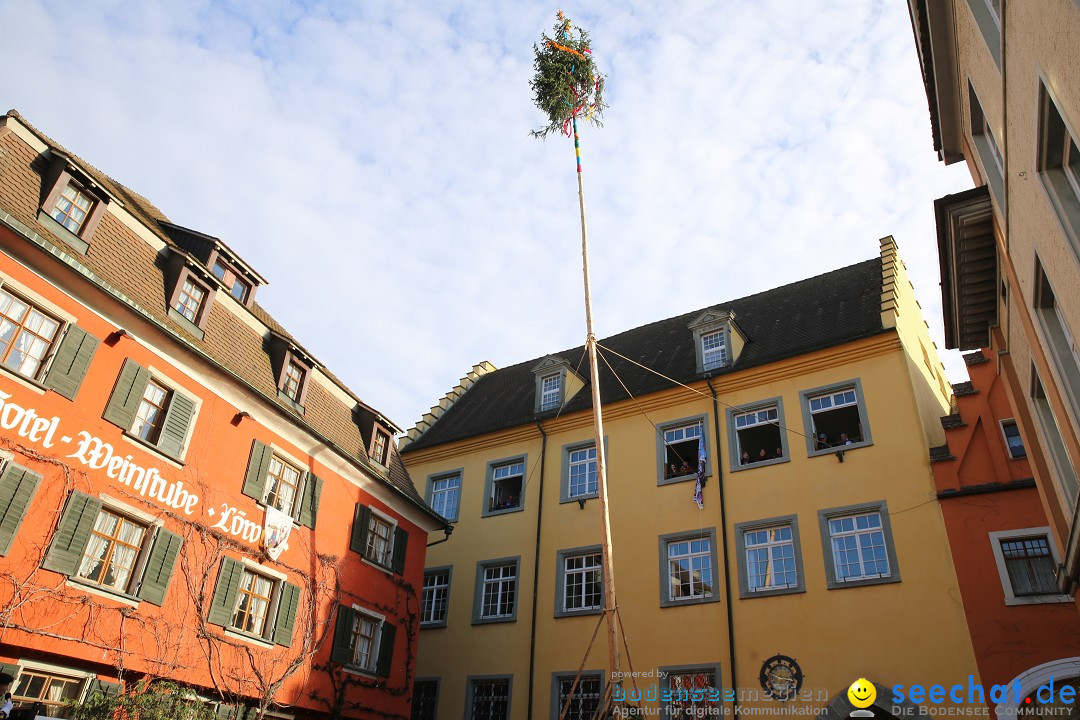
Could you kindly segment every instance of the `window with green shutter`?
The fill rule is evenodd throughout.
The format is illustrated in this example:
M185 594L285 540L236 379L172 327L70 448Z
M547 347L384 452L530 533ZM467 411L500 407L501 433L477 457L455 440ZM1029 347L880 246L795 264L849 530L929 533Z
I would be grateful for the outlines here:
M241 491L245 495L267 505L271 505L289 515L301 525L314 528L317 516L323 481L312 472L305 472L279 452L264 443L254 440Z
M375 613L362 608L343 605L339 605L334 634L334 641L331 651L331 661L371 674L385 677L389 675L392 665L393 653L396 636L396 626Z
M350 538L350 549L360 554L369 561L389 569L398 574L404 573L408 539L408 533L394 521L358 502L355 509L353 526Z
M0 473L0 556L7 555L27 513L42 478L41 475L12 462L7 462Z
M226 556L222 562L207 618L208 622L247 635L287 647L291 646L298 616L301 588L260 570L258 566L249 565Z
M179 535L163 528L148 525L142 516L114 501L106 503L95 497L76 491L69 498L42 565L46 569L67 575L74 579L126 597L144 600L156 605L162 605L181 552L183 541Z
M179 461L183 459L186 441L195 418L197 404L195 400L172 387L168 381L154 376L150 371L129 358L125 361L103 414L104 419L122 428L126 434L153 447L167 456Z

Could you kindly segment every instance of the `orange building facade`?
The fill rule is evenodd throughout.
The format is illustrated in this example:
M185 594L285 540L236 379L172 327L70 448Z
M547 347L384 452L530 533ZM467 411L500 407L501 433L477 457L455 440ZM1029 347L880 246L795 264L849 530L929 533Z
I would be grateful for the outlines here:
M951 414L942 418L947 444L930 450L935 484L946 527L964 610L983 686L1002 685L1019 686L1017 697L1027 697L1052 675L1060 680L1076 676L1075 657L1080 655L1080 616L1070 595L1059 593L1055 575L1060 559L1032 472L1022 434L1011 410L1005 380L986 349L964 355L971 382L954 384L955 404Z
M0 119L0 669L15 676L12 691L17 707L38 705L40 715L62 717L92 692L117 692L142 677L172 678L192 687L191 701L213 703L220 718L407 718L415 666L418 623L417 593L422 584L427 534L447 527L418 496L391 439L398 428L341 383L253 300L264 279L219 239L172 224L146 200L74 157L12 112Z

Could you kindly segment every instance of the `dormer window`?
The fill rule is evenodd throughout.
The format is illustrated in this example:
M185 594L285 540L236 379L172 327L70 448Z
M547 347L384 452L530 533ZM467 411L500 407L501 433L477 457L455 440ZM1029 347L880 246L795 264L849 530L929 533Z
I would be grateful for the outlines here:
M89 195L85 193L81 187L71 181L62 191L50 213L54 219L74 234L78 235L93 206L93 201Z
M299 402L302 387L304 382L305 372L303 368L295 361L290 361L286 368L284 382L282 387L282 391L287 397L295 402Z
M105 207L110 199L108 194L94 183L89 176L79 170L60 152L53 150L52 163L43 179L43 200L38 213L38 221L64 243L79 253L85 254L89 248L89 242L104 213Z
M251 291L251 284L240 278L222 259L218 258L215 262L212 269L213 274L220 280L230 295L240 303L246 304Z
M734 312L708 309L686 327L694 334L694 344L697 372L702 373L711 372L730 365L736 361L745 341L734 322Z
M541 378L541 411L551 410L557 408L561 405L562 397L562 378L560 374L553 374Z
M190 322L196 325L208 291L189 277L183 281L174 306L175 310Z
M390 440L389 434L378 428L376 428L373 435L372 445L370 455L371 459L385 467L387 464L388 452Z
M703 370L711 370L725 365L727 358L726 345L723 330L701 335L701 353Z
M582 379L576 375L567 361L560 357L548 356L532 369L535 379L535 395L534 412L539 413L554 411L564 406L584 385Z
M305 410L304 406L314 364L313 360L287 336L272 332L267 347L269 357L276 381L278 397L297 412L303 414Z
M189 333L201 341L204 337L204 329L217 290L212 276L188 254L179 249L169 248L165 268L166 284L169 294L167 305L169 317Z

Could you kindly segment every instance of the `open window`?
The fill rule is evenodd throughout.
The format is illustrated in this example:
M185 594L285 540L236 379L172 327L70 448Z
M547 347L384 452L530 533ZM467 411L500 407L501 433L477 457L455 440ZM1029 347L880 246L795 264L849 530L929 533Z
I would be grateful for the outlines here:
M860 381L856 379L845 383L808 390L800 393L802 402L808 449L811 455L834 452L838 449L849 449L870 444L871 440L865 404Z
M710 475L710 447L705 416L701 415L661 424L658 428L658 484L693 480L697 476L700 453L705 452L705 475Z
M525 485L525 476L526 458L517 458L489 463L486 476L483 516L523 510L523 492Z
M786 434L783 429L784 423L783 409L780 398L774 398L756 405L728 409L729 442L732 449L731 469L735 471L789 459Z

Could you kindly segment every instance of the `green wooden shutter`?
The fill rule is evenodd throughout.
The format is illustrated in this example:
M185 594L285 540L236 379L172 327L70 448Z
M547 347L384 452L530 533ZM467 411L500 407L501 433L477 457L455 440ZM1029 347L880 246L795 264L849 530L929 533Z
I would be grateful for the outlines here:
M292 641L297 615L300 593L300 587L287 582L283 582L277 611L273 636L273 640L276 644L289 647Z
M226 556L223 560L207 619L210 623L223 626L228 626L232 624L236 601L243 572L243 566L240 562Z
M192 399L178 392L174 391L171 396L161 430L157 445L162 452L175 459L179 460L182 454L185 440L195 409L195 404Z
M41 481L41 475L9 461L0 476L0 556L7 555Z
M382 627L378 657L376 667L376 675L384 677L388 677L390 672L396 634L396 626L384 620Z
M253 444L251 455L248 464L242 489L242 493L259 501L264 499L266 492L266 482L272 451L270 447L256 440Z
M74 400L87 371L92 358L99 344L99 340L76 325L70 325L60 343L50 368L43 381L44 385L70 400Z
M300 524L310 528L314 528L317 516L323 480L309 471L300 504L298 516L298 521Z
M103 415L104 419L126 430L130 430L140 401L144 393L151 376L149 371L130 359L126 359Z
M351 607L339 604L333 644L331 652L331 661L340 664L350 664L353 659L352 649L350 648L355 612Z
M350 549L364 556L370 521L370 510L362 504L358 503L355 510L354 519L350 543Z
M395 530L392 561L392 571L397 574L403 574L405 567L407 547L409 537L408 532L398 526Z
M46 556L42 564L43 568L68 575L75 573L89 540L90 534L103 503L96 498L74 490L69 500Z
M155 605L161 606L172 576L183 542L183 538L175 533L164 529L159 529L155 538L152 549L147 560L142 580L137 593L138 597Z

